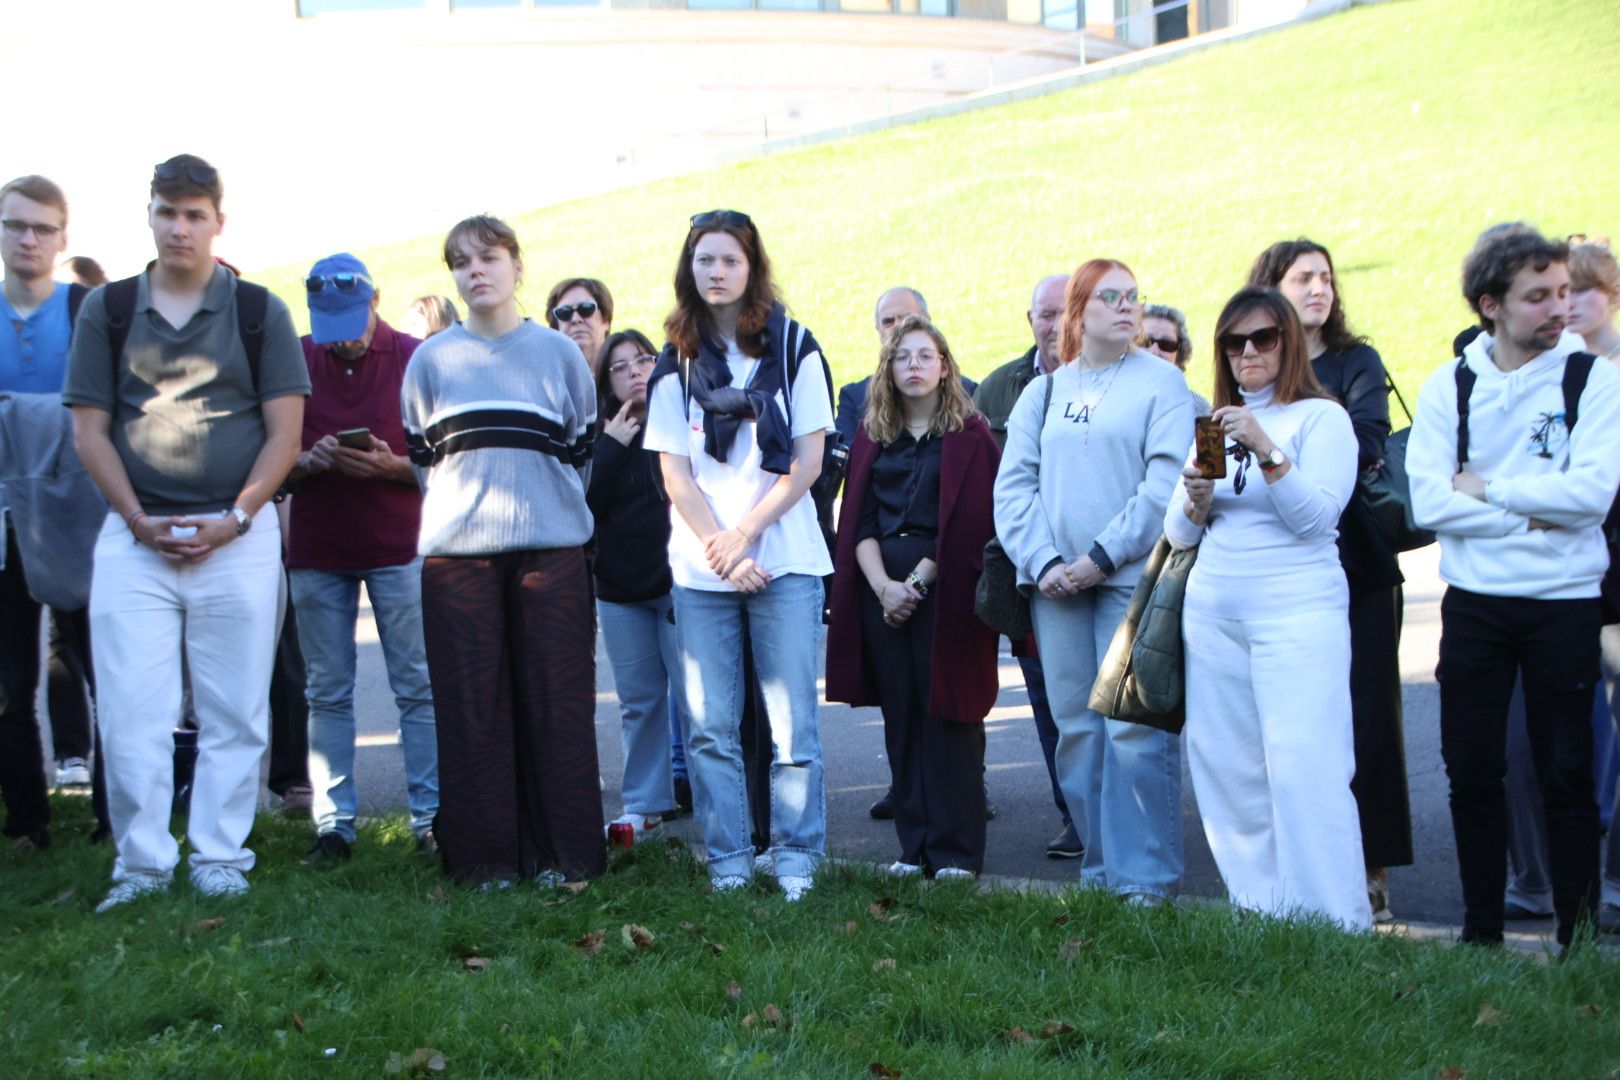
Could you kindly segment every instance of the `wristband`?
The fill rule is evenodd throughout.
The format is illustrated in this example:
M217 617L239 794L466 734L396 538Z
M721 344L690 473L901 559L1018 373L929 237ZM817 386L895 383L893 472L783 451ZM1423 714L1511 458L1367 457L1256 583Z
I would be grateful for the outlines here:
M146 512L141 509L137 510L125 516L126 525L133 531L134 526L137 521L148 516Z

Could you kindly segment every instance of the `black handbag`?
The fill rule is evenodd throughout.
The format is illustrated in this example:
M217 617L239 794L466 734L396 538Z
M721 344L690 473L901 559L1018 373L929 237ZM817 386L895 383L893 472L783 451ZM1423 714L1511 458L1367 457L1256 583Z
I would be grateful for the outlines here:
M1407 417L1408 426L1387 437L1384 461L1362 472L1358 480L1358 496L1366 507L1381 536L1395 552L1411 551L1435 543L1435 532L1417 527L1414 516L1408 476L1405 465L1407 446L1411 430L1411 414L1391 377L1387 384Z
M1016 641L1029 636L1033 631L1029 599L1018 589L1016 569L997 538L993 537L986 544L983 555L983 568L975 588L974 613L987 627Z

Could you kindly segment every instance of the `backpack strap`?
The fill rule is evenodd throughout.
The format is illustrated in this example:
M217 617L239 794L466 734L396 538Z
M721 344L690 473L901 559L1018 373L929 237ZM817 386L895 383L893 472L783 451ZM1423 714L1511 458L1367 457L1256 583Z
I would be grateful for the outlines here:
M113 370L115 386L118 372L134 315L140 277L138 275L109 283L105 288L104 297L107 325L108 353Z
M1571 432L1578 418L1579 400L1584 390L1596 359L1595 355L1584 352L1574 352L1566 358L1562 384L1566 432Z
M264 286L238 279L236 294L236 309L239 335L247 357L253 391L257 395L260 383L260 364L264 342L269 292Z
M72 335L83 300L90 290L86 287L73 282L69 287L67 301L70 340Z
M1471 392L1477 380L1477 376L1467 365L1464 357L1458 357L1455 368L1455 378L1457 390L1457 454L1458 472L1464 471L1468 460L1469 444L1468 417Z

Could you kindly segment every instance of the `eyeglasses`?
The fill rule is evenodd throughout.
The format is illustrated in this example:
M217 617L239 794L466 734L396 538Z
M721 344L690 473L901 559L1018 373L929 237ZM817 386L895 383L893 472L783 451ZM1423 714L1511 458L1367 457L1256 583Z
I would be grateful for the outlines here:
M639 369L653 367L657 361L657 356L650 354L642 354L630 359L617 361L610 364L608 370L611 375L621 375L629 372L632 368Z
M1148 344L1157 348L1161 351L1167 353L1174 354L1179 351L1180 345L1179 339L1171 339L1152 337L1147 338Z
M926 369L936 366L941 361L941 353L925 349L914 353L907 351L899 351L894 354L893 363L898 367L916 366Z
M693 215L690 219L690 226L695 229L702 228L717 224L738 228L745 228L752 224L751 219L746 213L730 210L714 210Z
M306 290L311 295L319 295L329 285L337 291L343 293L355 293L361 283L372 285L371 280L366 275L347 272L340 272L328 275L311 275L305 279Z
M211 187L217 183L219 173L209 164L182 164L171 162L163 162L154 167L154 180L161 182L174 182L184 177L195 184L207 187Z
M583 319L588 319L595 315L599 307L594 301L586 301L575 305L559 305L552 310L552 316L559 325L570 322L576 313Z
M1135 290L1124 292L1113 289L1106 289L1093 292L1092 297L1100 301L1108 308L1134 307L1146 299Z
M29 222L18 219L4 219L0 224L3 228L6 235L15 239L19 239L31 232L40 241L47 242L53 239L62 232L62 227L55 225Z
M1274 326L1260 328L1247 334L1227 333L1220 335L1219 342L1224 353L1229 357L1238 357L1244 353L1247 345L1252 343L1257 353L1263 354L1273 351L1279 346L1281 335L1280 329Z

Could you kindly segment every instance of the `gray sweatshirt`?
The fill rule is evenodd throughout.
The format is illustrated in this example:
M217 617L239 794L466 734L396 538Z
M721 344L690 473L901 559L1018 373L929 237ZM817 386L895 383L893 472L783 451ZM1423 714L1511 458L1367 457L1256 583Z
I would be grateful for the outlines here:
M1119 362L1095 372L1081 372L1076 362L1067 363L1049 376L1035 379L1023 391L1008 421L1008 436L995 488L994 511L997 535L1018 570L1019 584L1033 585L1051 564L1091 554L1114 586L1134 586L1145 558L1160 535L1165 510L1192 442L1195 404L1180 370L1143 351L1134 349ZM1052 380L1051 405L1043 421L1040 415L1048 378Z

